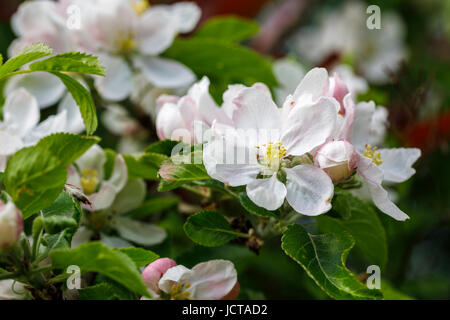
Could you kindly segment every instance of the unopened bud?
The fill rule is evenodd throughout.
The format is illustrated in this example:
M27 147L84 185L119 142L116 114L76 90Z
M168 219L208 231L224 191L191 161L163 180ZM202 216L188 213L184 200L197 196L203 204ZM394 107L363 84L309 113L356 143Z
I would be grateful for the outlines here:
M10 201L6 204L0 200L0 250L10 248L18 241L23 230L23 224L22 215L19 209Z
M344 140L337 141L332 141L325 144L317 151L314 157L314 164L325 171L334 182L341 181L351 175L356 166L358 156L352 144Z

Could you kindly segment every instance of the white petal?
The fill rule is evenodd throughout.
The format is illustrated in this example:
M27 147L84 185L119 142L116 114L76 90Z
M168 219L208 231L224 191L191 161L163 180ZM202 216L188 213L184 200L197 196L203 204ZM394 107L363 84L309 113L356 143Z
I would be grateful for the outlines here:
M171 103L167 103L162 106L160 111L157 116L156 121L156 128L158 136L161 140L168 139L175 139L177 138L172 136L176 129L185 128L186 130L190 130L186 126L181 114L179 108L176 104ZM189 137L188 142L191 142L191 137Z
M201 14L201 10L195 3L189 2L179 2L170 6L172 12L175 16L178 26L178 32L184 33L189 32L193 30L197 24L200 18Z
M246 188L247 194L252 201L259 206L264 208L268 210L275 210L279 208L283 203L286 196L287 192L286 188L284 184L278 180L275 173L271 178L263 179L258 179L253 181L248 184Z
M104 172L103 167L106 161L106 155L102 148L98 145L94 145L87 151L78 159L77 159L76 163L81 173L85 169L89 169L97 171L97 177L99 181L103 181L103 174Z
M117 192L118 192L123 189L128 179L128 169L124 159L123 159L122 155L118 155L115 160L115 162L113 170L111 176L108 180L108 183L114 186Z
M142 69L143 74L145 75L148 81L157 87L162 88L177 88L187 86L196 80L193 72L185 66L177 61L156 57L144 56L146 57L136 57L134 60L136 67Z
M85 243L89 242L94 234L94 231L91 230L83 226L81 226L75 233L72 238L71 247L73 249Z
M212 260L210 261L198 264L192 268L192 272L186 281L191 284L190 292L192 297L199 300L217 300L221 299L231 291L237 282L237 272L234 266L230 261L222 260Z
M384 180L386 181L399 183L408 180L411 176L415 174L415 169L412 168L412 166L417 160L420 157L421 153L420 149L414 148L399 148L395 149L379 149L383 163L379 167L383 170L384 174Z
M22 139L16 136L3 131L0 131L0 143L1 147L0 151L0 155L5 156L11 155L18 151L19 150L24 147L24 143L23 143Z
M261 170L262 166L257 163L255 149L240 145L234 140L216 139L204 146L203 155L203 162L208 173L211 177L231 186L236 186L245 185L256 179L256 177Z
M146 186L144 180L134 178L130 178L124 188L118 193L112 206L111 207L111 211L115 214L119 215L130 211L140 206L145 199L146 191Z
M103 54L98 56L106 69L106 73L104 77L99 76L95 77L95 86L103 98L113 101L119 101L125 99L130 95L132 86L132 72L126 61L119 57Z
M131 117L129 113L125 108L118 104L115 104L107 106L105 111L102 113L101 118L103 125L112 133L119 136L129 136L131 135L140 129L140 125L135 119Z
M64 111L56 115L48 117L45 121L42 122L35 128L28 133L24 140L26 146L30 146L35 144L41 139L51 134L59 132L65 132L67 126L66 124L67 120L67 116L65 111Z
M190 277L190 276L192 272L191 270L181 265L177 265L167 270L164 274L159 281L158 285L160 289L166 293L171 293L171 289L174 284L182 283L183 282Z
M101 242L102 242L111 248L118 248L116 249L124 248L128 248L133 246L133 244L125 240L118 237L105 235L106 234L101 233L100 238Z
M328 139L335 129L336 115L336 100L327 98L321 98L316 104L304 107L294 107L289 114L283 126L283 133L281 140L284 146L287 150L287 154L294 155L302 155L321 145Z
M66 128L65 132L77 134L82 133L85 129L85 125L78 106L73 98L71 94L67 94L63 99L58 106L58 113L66 112L67 117Z
M36 98L40 108L46 108L53 105L58 102L66 91L64 84L56 77L48 73L42 72L34 72L29 74L14 76L8 82L5 89L7 94L8 94L18 88L23 87Z
M72 165L67 168L67 170L68 174L66 184L70 184L80 189L81 190L82 188L80 180L81 179L80 175L74 165Z
M381 183L383 179L383 170L373 163L370 159L361 156L358 166L358 171L361 176L368 182L368 186L372 199L374 203L381 211L399 221L403 221L409 218L406 214L402 211L390 200L388 192L382 187Z
M308 72L300 83L297 87L293 95L293 99L298 103L298 100L311 102L315 100L321 96L327 91L328 85L328 72L323 68L315 68Z
M23 137L36 126L39 121L40 115L38 104L34 96L29 93L25 88L20 88L13 91L7 95L4 107L3 108L3 114L4 124L7 128L8 132L19 137Z
M104 182L101 186L98 192L92 194L88 196L89 202L90 200L91 205L83 205L83 209L84 208L89 211L97 211L106 209L110 207L113 203L117 194L117 189L111 183Z
M137 27L137 39L140 51L149 55L158 55L167 49L172 43L177 33L177 22L174 17L164 8L156 6L146 11L140 16Z
M316 216L325 213L331 209L331 201L334 190L334 186L328 175L322 170L311 165L299 165L292 168L284 169L287 175L287 180L286 184L287 190L287 195L286 197L290 205L299 213L310 216Z
M121 237L138 244L145 246L150 246L158 244L164 241L167 236L167 232L163 229L155 225L147 223L142 222L128 218L119 216L114 218L113 225Z
M269 95L265 93L261 90L255 87L253 87L242 90L234 102L239 108L233 113L233 119L236 128L258 130L280 130L281 124L280 111Z

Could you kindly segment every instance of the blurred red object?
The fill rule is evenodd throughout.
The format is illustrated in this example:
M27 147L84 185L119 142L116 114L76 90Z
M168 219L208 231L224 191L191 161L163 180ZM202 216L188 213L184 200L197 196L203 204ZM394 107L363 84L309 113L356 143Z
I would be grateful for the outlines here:
M0 20L3 21L7 22L16 10L21 1L19 0L2 0L0 4Z
M259 12L266 3L271 0L194 0L202 9L202 21L206 20L213 16L220 15L224 15L231 14L249 18L253 17L259 13Z
M429 119L423 120L409 128L406 132L404 139L407 145L407 146L420 148L424 153L433 151L436 148L447 145L450 139L450 110Z

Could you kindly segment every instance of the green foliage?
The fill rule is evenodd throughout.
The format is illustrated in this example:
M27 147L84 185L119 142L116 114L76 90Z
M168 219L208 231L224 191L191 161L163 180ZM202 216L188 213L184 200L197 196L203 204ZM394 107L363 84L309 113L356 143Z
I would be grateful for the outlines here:
M337 196L339 205L332 208L339 213L344 212L340 215L345 216L349 215L347 218L341 219L334 218L326 215L322 215L317 218L318 225L320 230L326 233L341 233L345 230L352 235L356 243L356 247L366 256L369 263L379 265L382 269L387 261L388 252L386 234L383 226L380 221L376 212L372 206L347 192L340 192Z
M24 219L51 205L60 194L66 181L67 173L65 169L93 145L98 143L99 139L95 137L84 137L72 134L58 133L46 137L40 140L37 145L20 150L9 159L5 174L4 183L6 190L11 196L16 205L22 212Z
M278 211L270 211L264 208L258 206L252 201L250 199L247 194L244 192L239 194L239 197L241 205L249 212L256 215L263 217L272 217L276 218L280 216Z
M257 34L259 30L259 25L251 20L246 20L238 17L232 16L227 17L221 17L213 18L209 20L196 32L195 36L196 38L219 39L222 41L234 43L240 42L248 39Z
M4 63L0 68L0 79L6 76L10 73L13 72L28 63L52 54L53 50L48 46L42 43L36 43L26 47L22 50L18 52L15 56Z
M91 74L95 75L104 76L105 74L105 69L100 63L99 59L95 56L94 56L79 52L69 52L65 53L56 55L44 60L36 62L30 65L30 70L35 71L44 71L71 72Z
M143 178L149 180L158 180L158 172L159 168L164 161L168 159L168 157L162 154L149 152L144 154L138 155L122 155L127 165L128 169L128 173L130 177Z
M302 226L295 224L288 227L288 229L284 232L282 240L282 248L286 254L302 266L306 272L316 283L319 287L331 297L335 299L381 299L382 296L378 289L369 289L363 284L346 268L345 263L348 253L354 245L354 241L348 233L312 235L307 232Z
M150 297L134 261L126 254L120 251L111 249L99 242L89 242L73 250L63 249L54 250L49 254L54 268L64 270L71 265L76 265L84 272L96 272L106 276L116 281L128 289L142 296Z
M165 55L169 58L179 61L195 72L198 77L208 76L211 81L211 93L218 102L222 94L230 83L241 83L247 85L251 85L257 82L262 82L272 88L278 84L273 73L271 63L254 51L232 43L225 42L219 39L205 38L194 38L188 39L179 39L175 40L172 46L166 51Z
M232 229L229 223L219 211L201 211L188 218L184 226L184 229L188 237L193 241L203 246L212 247L223 245L237 237L239 234Z
M171 208L178 204L180 198L173 196L171 197L162 197L154 198L147 200L140 206L136 209L132 211L130 216L134 219L142 219L152 215L156 213L159 213L163 211Z
M159 256L153 252L149 250L146 250L141 248L129 247L130 248L115 249L127 255L135 264L137 268L140 268L146 266L152 262L159 258Z
M146 153L156 153L165 155L169 157L171 156L172 151L174 147L181 143L179 141L175 141L166 139L167 140L162 140L154 143L147 147L145 150Z

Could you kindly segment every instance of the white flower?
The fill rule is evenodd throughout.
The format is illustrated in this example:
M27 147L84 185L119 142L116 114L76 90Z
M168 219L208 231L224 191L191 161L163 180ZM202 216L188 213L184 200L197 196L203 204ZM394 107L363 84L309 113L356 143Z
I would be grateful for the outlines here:
M178 265L171 259L161 258L147 266L143 273L143 278L154 300L165 296L172 300L218 300L226 298L235 299L239 292L239 285L237 279L237 272L232 262L225 260L213 260L198 264L191 269Z
M20 211L14 204L12 201L7 202L6 204L0 200L0 250L10 248L18 241L23 230L23 224L22 215Z
M325 70L317 68L309 72L299 85L293 95L288 97L281 110L277 108L269 93L253 87L242 90L234 101L237 107L233 114L233 130L229 130L223 135L219 135L205 145L203 156L205 167L210 176L231 186L246 185L248 197L256 204L269 210L275 210L283 204L285 198L297 212L307 215L319 215L331 209L330 203L333 193L333 183L326 173L313 165L307 154L323 144L335 132L336 115L340 107L335 99L322 96L328 89L328 76ZM292 158L296 158L302 163L289 168ZM286 179L285 185L279 178L279 174Z
M60 132L66 132L68 127L68 115L71 109L62 110L57 115L51 116L39 124L40 112L36 98L24 89L19 88L7 95L4 105L2 109L3 113L3 121L0 122L0 144L2 147L0 150L0 171L4 171L7 162L7 158L22 148L36 144L42 138L53 133Z
M329 57L336 54L343 58L351 57L358 68L367 79L374 83L385 83L389 78L389 72L396 71L400 65L401 61L406 57L406 51L404 43L404 25L398 16L391 12L382 12L381 30L371 30L367 28L366 23L367 16L365 3L357 1L350 1L337 10L325 13L320 17L317 25L302 28L294 38L299 54L313 64L321 63Z
M95 86L105 99L116 101L122 100L130 95L132 87L133 68L140 69L148 81L157 87L164 88L173 88L187 86L195 80L194 74L183 65L175 61L157 56L166 50L172 43L177 34L191 31L197 23L200 17L200 10L194 3L183 2L172 5L159 5L148 7L145 1L118 0L110 1L101 0L95 1L86 1L72 0L72 2L80 7L83 19L81 23L82 28L78 31L79 47L98 55L106 69L106 77L95 77ZM128 65L125 55L132 61L132 65Z
M110 177L106 180L105 177L104 167L106 160L106 154L99 146L95 145L88 150L85 154L76 161L75 166L68 167L69 175L67 183L76 186L84 192L92 205L82 205L87 211L102 211L102 215L109 218L105 219L107 226L117 231L121 238L111 236L101 233L101 240L111 247L129 247L133 245L128 240L142 245L149 246L162 242L166 237L166 231L154 225L137 221L123 215L140 206L144 200L146 195L146 187L145 183L142 179L128 178L128 171L124 159L120 154L116 156L113 170ZM85 227L81 227L74 236L71 246L75 247L89 240L95 232Z
M356 167L356 158L357 154L352 144L345 140L329 141L318 149L314 157L314 162L316 166L324 170L330 177L334 181L340 181L348 177L353 172Z

